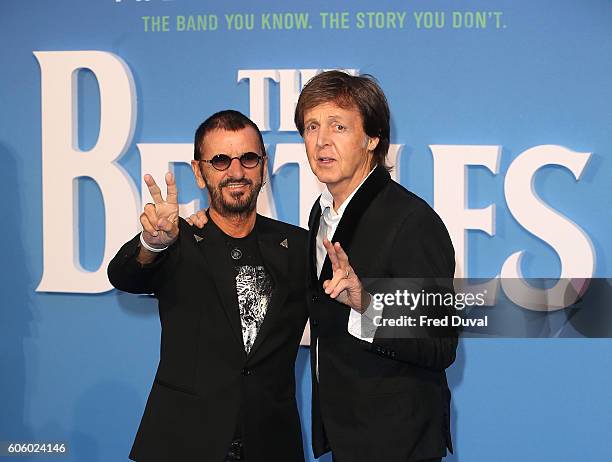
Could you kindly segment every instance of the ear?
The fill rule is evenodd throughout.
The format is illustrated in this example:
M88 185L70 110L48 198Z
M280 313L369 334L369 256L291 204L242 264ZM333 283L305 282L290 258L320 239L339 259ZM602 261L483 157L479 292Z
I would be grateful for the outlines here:
M206 183L202 175L200 168L200 162L196 161L197 160L192 160L191 163L192 171L193 171L196 182L199 188L202 189L206 188Z
M380 138L378 137L368 137L367 150L371 152L373 152L376 148L379 142Z

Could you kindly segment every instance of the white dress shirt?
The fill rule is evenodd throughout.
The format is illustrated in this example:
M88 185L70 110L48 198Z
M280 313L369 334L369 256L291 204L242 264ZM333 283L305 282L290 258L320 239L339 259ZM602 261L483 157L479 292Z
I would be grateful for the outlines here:
M320 196L319 203L322 211L316 241L316 254L317 276L320 276L327 252L323 244L324 237L332 243L332 238L347 207L353 197L374 170L373 169L338 208L338 211L334 211L332 195L326 187ZM375 314L372 301L365 312L361 314L355 310L351 308L347 328L350 334L362 340L372 343L376 329L372 320ZM367 332L362 332L362 316L365 316L364 324L373 327ZM318 379L318 341L316 347L316 375Z

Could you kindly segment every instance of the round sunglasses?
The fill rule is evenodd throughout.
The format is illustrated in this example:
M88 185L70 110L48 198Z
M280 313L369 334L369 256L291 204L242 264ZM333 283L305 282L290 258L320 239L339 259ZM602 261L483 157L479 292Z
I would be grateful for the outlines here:
M223 171L228 169L234 159L238 159L242 167L249 169L255 168L266 155L259 155L253 152L246 152L239 156L231 157L226 154L217 154L209 160L200 160L200 162L204 162L209 164L218 171Z

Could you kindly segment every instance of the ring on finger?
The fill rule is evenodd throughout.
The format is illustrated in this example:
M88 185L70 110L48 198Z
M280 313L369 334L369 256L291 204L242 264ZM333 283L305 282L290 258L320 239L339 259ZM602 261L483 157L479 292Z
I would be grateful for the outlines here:
M350 275L350 270L348 269L346 270L345 279L348 279Z

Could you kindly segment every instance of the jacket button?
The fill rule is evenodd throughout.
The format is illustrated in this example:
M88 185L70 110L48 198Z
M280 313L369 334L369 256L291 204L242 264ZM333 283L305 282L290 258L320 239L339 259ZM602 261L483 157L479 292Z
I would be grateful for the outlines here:
M317 327L319 325L319 321L315 319L311 319L311 324L313 327Z
M252 373L251 372L248 368L244 368L241 370L241 374L244 376L248 376Z
M319 297L317 295L313 295L312 297L312 301L313 303L317 303L319 301Z

